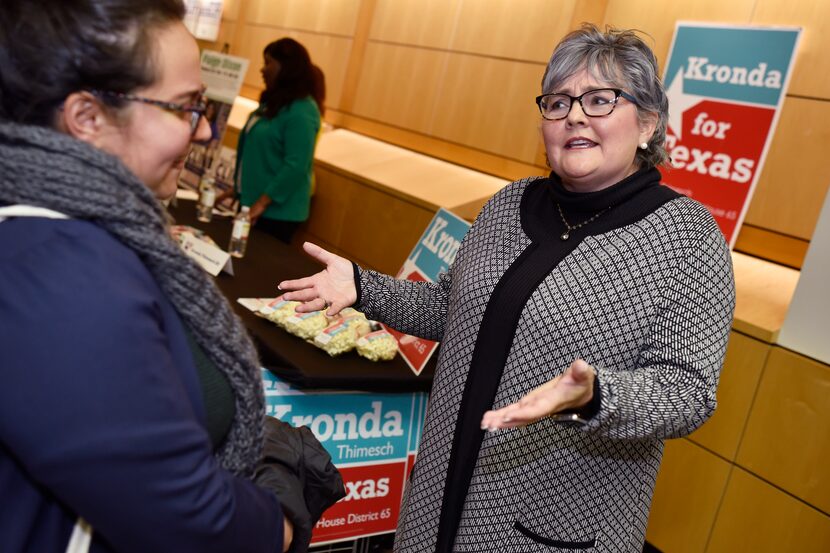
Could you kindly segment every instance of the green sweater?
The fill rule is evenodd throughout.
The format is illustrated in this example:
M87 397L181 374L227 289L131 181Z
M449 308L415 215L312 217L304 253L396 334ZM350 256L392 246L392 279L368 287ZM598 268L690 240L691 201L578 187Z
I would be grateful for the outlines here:
M312 168L314 148L321 121L318 108L311 96L295 101L285 107L272 119L263 118L263 106L251 114L239 138L237 156L238 160L235 180L242 206L251 206L265 193L273 200L262 216L267 219L300 222L308 218L311 190Z

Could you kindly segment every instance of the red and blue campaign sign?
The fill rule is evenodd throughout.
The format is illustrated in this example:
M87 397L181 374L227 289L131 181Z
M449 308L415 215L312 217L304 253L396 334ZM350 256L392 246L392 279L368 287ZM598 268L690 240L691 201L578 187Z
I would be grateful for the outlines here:
M446 272L454 260L464 236L470 228L470 224L451 212L441 208L436 214L421 236L399 272L397 278L415 281L437 282L441 272ZM438 346L436 342L404 334L384 325L386 329L397 339L399 352L416 375L420 373Z
M268 371L262 370L267 414L297 427L307 426L327 450L344 479L347 495L324 513L313 531L312 544L320 544L393 532L397 523L404 488L415 458L421 435L427 400L427 393L382 394L353 392L311 392L301 391L280 380Z
M671 158L670 168L663 171L663 181L672 188L703 203L714 216L729 243L733 245L761 171L785 95L801 28L767 28L678 23L664 76L669 100L669 121L666 146Z

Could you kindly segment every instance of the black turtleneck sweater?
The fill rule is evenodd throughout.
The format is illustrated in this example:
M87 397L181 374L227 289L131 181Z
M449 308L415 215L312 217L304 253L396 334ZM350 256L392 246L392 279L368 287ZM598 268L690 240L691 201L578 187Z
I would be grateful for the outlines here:
M508 269L497 284L488 302L477 337L469 374L465 385L456 427L445 487L437 540L436 552L451 552L484 432L479 428L483 414L492 407L520 315L532 293L552 270L588 236L600 234L638 221L679 194L660 184L660 172L655 168L639 170L617 184L596 192L586 193L571 192L564 188L558 176L553 173L530 184L523 195L520 209L522 228L532 242ZM594 399L582 412L583 416L592 416L599 407L599 393L596 384ZM568 229L563 222L557 203L571 228L567 241L560 238ZM598 214L597 218L576 229L572 228Z

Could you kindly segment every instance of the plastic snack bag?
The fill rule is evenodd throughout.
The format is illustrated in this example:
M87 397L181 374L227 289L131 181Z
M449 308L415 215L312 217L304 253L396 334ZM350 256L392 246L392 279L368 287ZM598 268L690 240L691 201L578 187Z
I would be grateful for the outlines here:
M285 327L286 318L287 319L295 314L295 309L301 302L283 300L281 295L280 296L258 311L269 320L282 327Z
M363 315L356 311L356 314L341 318L337 320L317 334L314 339L314 345L321 348L331 356L336 356L354 349L358 338L368 333L370 329L369 323Z
M329 322L323 311L311 311L313 312L299 314L295 313L285 319L284 327L288 332L306 340L310 340L320 331L327 327Z
M357 340L356 346L358 354L370 360L375 361L383 360L385 361L393 359L397 353L398 349L397 342L393 336L384 330L380 330L370 333Z

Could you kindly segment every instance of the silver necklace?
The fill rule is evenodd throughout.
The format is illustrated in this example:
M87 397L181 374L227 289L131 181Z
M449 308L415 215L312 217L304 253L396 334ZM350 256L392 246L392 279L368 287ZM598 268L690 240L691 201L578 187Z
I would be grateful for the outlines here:
M567 230L560 235L560 239L564 241L568 240L571 232L584 226L591 222L610 209L610 206L596 213L586 220L573 226L569 224L565 217L560 204L557 201L557 207L562 221Z

